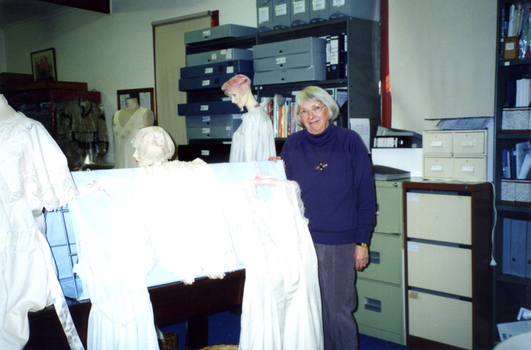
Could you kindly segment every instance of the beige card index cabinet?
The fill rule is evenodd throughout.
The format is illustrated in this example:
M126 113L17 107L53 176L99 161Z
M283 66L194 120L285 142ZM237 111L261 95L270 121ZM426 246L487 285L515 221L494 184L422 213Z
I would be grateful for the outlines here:
M406 329L407 345L417 349L493 349L493 323L492 319L493 301L492 293L491 240L493 211L492 204L492 185L488 183L433 182L422 181L418 182L404 182L405 261L406 309Z

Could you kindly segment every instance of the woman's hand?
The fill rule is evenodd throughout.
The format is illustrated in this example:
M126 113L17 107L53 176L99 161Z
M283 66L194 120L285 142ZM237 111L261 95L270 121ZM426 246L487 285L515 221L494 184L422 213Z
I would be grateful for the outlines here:
M283 159L279 156L275 157L269 157L268 160L271 161L275 162L275 164L278 160L282 160ZM286 170L286 164L284 161L284 170Z
M355 267L357 271L361 271L362 270L368 265L369 261L369 251L368 247L363 247L359 245L356 245L354 254L355 258Z

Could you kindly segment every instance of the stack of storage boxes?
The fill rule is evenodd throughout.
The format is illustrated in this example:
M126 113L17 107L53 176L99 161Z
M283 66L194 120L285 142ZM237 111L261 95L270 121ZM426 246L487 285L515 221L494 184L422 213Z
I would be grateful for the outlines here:
M297 39L253 46L254 72L254 85L265 85L309 81L319 81L326 80L326 40L321 38L311 37Z
M181 77L179 81L179 91L194 92L194 103L178 104L178 114L186 118L187 137L189 142L199 142L210 139L230 139L241 123L241 113L238 107L230 101L221 101L221 96L216 100L215 95L220 93L221 86L232 77L238 74L243 74L253 79L253 72L252 51L244 49L232 48L190 54L186 55L186 67L181 68ZM229 37L237 37L256 34L256 28L229 24L185 33L185 45Z
M353 17L372 20L379 21L379 1L375 0L257 0L256 4L257 12L258 31L262 32L313 23L344 17Z

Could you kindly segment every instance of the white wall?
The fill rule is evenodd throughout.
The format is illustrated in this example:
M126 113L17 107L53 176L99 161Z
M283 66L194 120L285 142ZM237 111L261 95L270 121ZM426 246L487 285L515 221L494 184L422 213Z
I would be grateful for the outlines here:
M101 92L111 142L112 132L111 120L117 109L116 90L154 87L154 71L152 22L173 18L210 10L219 10L220 24L234 23L256 27L256 0L233 0L227 1L205 0L184 1L180 0L112 0L112 14L108 15L74 9L61 10L54 13L52 18L44 18L29 23L17 24L5 29L6 68L0 71L31 74L30 53L51 47L55 48L58 80L64 81L87 82L90 90L94 89ZM114 161L112 143L107 161ZM175 50L185 50L181 46Z
M496 18L497 0L389 0L389 27L390 75L392 106L392 127L411 130L421 133L424 129L433 127L434 123L427 122L423 119L483 116L494 116L496 51Z

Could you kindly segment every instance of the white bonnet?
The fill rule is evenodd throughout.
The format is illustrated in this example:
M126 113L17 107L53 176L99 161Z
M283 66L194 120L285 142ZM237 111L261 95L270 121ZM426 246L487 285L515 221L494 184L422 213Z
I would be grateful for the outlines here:
M175 151L174 143L170 136L163 128L156 126L151 126L140 129L134 137L131 142L134 148L143 156L154 161L166 162L167 160L171 159Z

